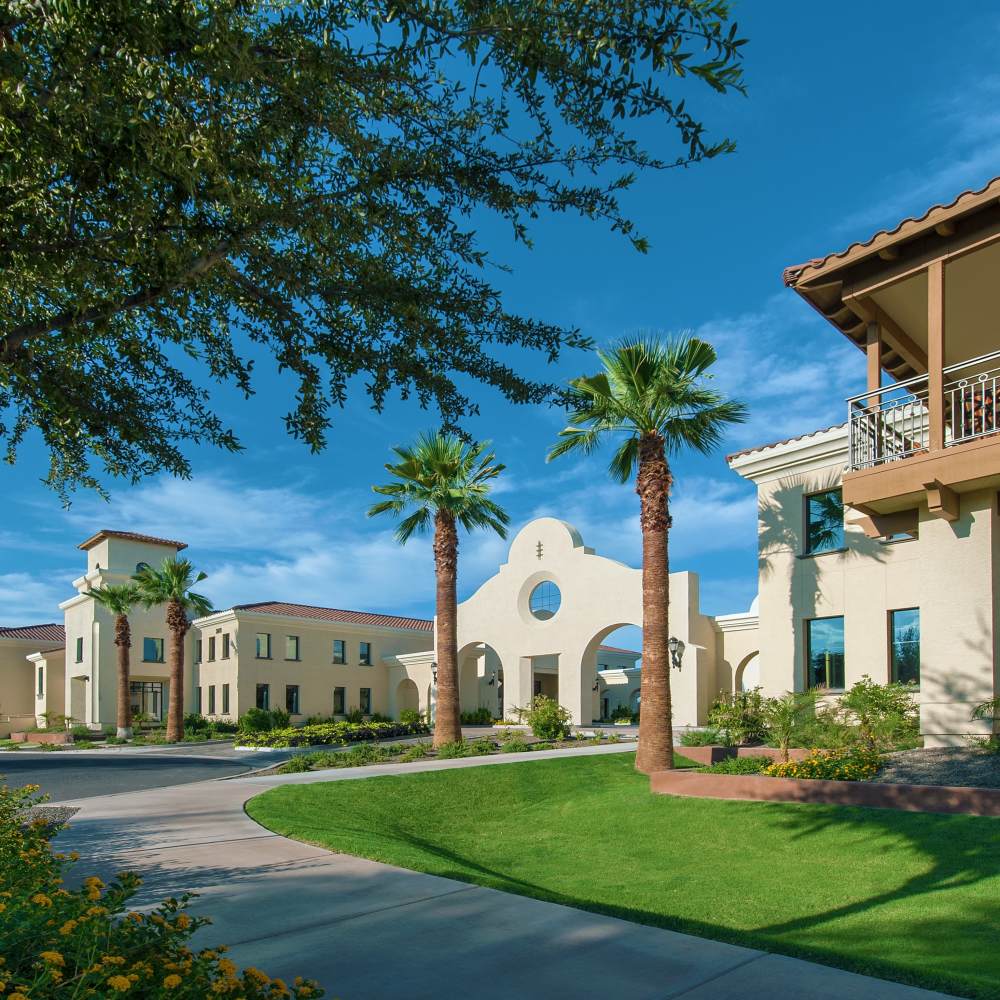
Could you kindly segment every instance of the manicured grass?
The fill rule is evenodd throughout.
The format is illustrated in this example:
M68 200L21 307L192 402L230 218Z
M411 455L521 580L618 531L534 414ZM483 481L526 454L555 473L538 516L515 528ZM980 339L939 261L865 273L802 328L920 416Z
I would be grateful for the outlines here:
M1000 998L1000 820L835 807L717 801L653 796L627 753L274 788L247 804L249 814L268 829L337 851L655 925L787 954L972 997Z

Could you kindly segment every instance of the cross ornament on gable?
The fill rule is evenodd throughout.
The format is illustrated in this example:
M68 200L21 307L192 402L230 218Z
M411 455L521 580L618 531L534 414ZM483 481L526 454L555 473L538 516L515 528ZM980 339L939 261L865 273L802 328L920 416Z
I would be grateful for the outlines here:
M543 556L543 545L541 541L538 541L536 547L536 554L538 559L541 560Z

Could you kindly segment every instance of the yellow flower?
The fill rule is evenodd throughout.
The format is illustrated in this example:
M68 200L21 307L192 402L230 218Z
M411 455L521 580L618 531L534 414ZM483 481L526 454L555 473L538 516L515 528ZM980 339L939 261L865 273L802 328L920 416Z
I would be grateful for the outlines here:
M191 924L191 918L185 914L178 915L174 922L175 929L186 930Z
M31 897L31 902L44 907L50 907L52 904L51 898L43 893L37 893Z
M61 966L65 965L65 961L61 953L54 951L44 951L40 953L40 958L41 958L48 963Z
M121 965L125 964L125 960L123 957L112 955L102 955L102 962L113 965Z
M28 1000L28 998L23 994L19 992L14 992L16 993L11 994L8 1000Z
M263 985L270 982L270 977L257 968L250 966L244 970L244 978L248 979L258 984Z
M173 989L179 985L182 981L181 977L176 974L170 974L164 978L162 986L167 989Z
M65 936L66 936L72 933L78 925L76 920L70 919L64 923L60 929L60 933Z
M107 981L107 985L116 991L121 992L127 991L131 988L132 982L127 977L120 975L111 976Z
M220 959L218 963L218 969L226 976L233 976L236 972L236 965L230 959Z

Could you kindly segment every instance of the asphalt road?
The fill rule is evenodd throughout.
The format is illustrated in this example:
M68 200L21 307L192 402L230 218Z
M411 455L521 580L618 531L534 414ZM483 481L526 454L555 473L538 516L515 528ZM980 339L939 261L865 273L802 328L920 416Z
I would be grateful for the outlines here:
M36 783L52 802L189 783L238 774L266 765L264 760L242 761L173 755L116 753L102 756L100 750L85 754L62 752L38 753L8 753L0 756L0 774L4 783L14 787Z

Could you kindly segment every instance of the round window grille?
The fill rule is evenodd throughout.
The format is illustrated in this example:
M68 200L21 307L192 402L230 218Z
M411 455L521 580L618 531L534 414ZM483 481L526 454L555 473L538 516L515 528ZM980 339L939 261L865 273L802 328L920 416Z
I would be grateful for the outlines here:
M552 618L559 610L561 603L561 594L559 588L551 581L543 581L534 588L529 597L529 610L536 619L544 621Z

